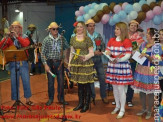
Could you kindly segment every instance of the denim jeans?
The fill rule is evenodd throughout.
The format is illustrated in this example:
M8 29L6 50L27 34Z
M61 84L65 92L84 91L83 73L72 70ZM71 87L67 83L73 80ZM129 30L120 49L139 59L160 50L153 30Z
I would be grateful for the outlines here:
M103 65L102 60L101 58L93 58L94 66L94 67L96 70L100 85L100 95L102 99L106 97L106 87L105 78L105 74ZM92 98L96 98L94 97L96 96L94 83L91 83L90 87L91 85L91 92L92 94L91 93Z
M58 84L57 88L58 92L57 99L58 97L58 101L63 101L64 87L63 71L63 63L61 66L59 70L58 69L59 65L60 66L61 61L55 61L51 59L52 60L48 60L47 63L50 68L51 72L57 76L57 80ZM48 81L48 93L49 99L53 100L54 98L55 89L54 86L54 77L51 77L53 76L49 73L47 73Z
M132 102L134 91L131 87L131 85L128 85L128 88L126 96L126 102ZM134 63L130 63L132 71L132 75L134 76L134 74L136 66L136 62L132 62Z
M10 72L11 76L11 99L14 100L18 100L20 98L19 91L19 77L21 76L22 81L23 85L24 93L24 97L27 98L31 97L30 79L29 72L28 62L26 61L22 61L22 65L20 62L16 62L16 66L17 70L15 70L15 62L11 62L9 63L9 67L11 74ZM16 73L17 75L17 84L16 81ZM18 97L17 98L17 93L18 93ZM17 91L18 88L18 92Z

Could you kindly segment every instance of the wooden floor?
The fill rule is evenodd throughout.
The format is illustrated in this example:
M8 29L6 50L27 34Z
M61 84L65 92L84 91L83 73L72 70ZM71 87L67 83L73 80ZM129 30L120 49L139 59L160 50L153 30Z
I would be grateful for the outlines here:
M96 95L96 105L91 104L91 110L87 112L83 113L79 113L81 112L79 111L74 112L72 109L76 106L78 102L77 92L77 88L76 86L68 92L65 96L67 102L68 100L69 104L65 109L67 118L73 120L84 122L136 122L154 122L154 118L153 117L148 120L144 120L145 116L140 117L135 114L141 109L139 101L138 94L134 94L134 100L133 98L134 107L130 107L126 106L126 112L124 118L117 120L116 117L118 115L112 115L110 114L112 110L113 110L115 106L110 103L113 101L114 100L112 94L108 97L110 102L109 104L104 104L101 100L99 94L99 90L100 89L96 88L97 97ZM48 109L45 105L45 101L46 103L48 99L47 92L47 80L45 74L40 74L42 75L37 75L31 76L31 85L32 95L31 99L35 104L35 106L29 108L33 111L26 110L23 106L20 106L18 111L16 113L17 118L16 119L10 118L6 118L6 122L57 122L61 122L61 120L57 118L62 116L63 109L62 105L58 103L56 96L58 94L55 94L55 97L54 102ZM1 97L2 107L3 107L7 110L13 105L14 101L11 101L11 87L10 80L7 80L0 83L1 90ZM20 91L21 101L25 104L25 100L23 96L23 91L22 84L20 81ZM6 117L14 117L15 111L13 110L8 113L3 114ZM0 122L4 122L2 118L0 118ZM56 88L56 83L55 86ZM42 117L47 117L45 118ZM53 118L56 117L55 119Z

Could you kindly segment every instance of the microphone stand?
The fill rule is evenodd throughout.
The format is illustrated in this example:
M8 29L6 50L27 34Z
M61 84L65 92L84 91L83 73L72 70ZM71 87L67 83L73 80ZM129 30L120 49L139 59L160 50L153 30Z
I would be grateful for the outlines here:
M61 52L62 59L61 63L58 68L59 71L61 67L63 71L63 81L62 86L63 84L63 89L60 89L64 91L62 91L63 93L63 116L60 118L57 119L62 119L62 121L61 122L71 121L72 122L81 122L79 121L67 119L65 112L65 98L64 85L64 70L63 61L64 63L63 58L63 47L64 41L63 43L64 39L63 41L63 35L65 32L65 30L63 30L61 34L62 45Z

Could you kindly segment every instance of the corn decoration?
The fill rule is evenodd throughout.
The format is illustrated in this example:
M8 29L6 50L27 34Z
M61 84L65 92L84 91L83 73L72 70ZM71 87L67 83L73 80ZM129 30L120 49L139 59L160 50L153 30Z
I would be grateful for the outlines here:
M80 50L82 49L76 49L76 53L74 57L74 61L75 60L77 59L79 54L80 54Z

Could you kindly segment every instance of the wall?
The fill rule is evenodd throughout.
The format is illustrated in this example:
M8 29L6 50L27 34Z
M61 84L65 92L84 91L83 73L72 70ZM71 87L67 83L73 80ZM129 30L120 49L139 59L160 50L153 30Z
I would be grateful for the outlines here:
M46 30L45 30L52 21L54 21L55 17L55 6L49 6L45 3L22 3L17 6L12 4L8 6L8 15L9 25L14 21L16 20L21 22L20 23L23 25L23 32L25 33L29 24L31 24L31 23L36 25L38 34L39 34L39 41L43 41L43 40L47 34L48 34ZM15 8L18 7L19 7L20 11L23 11L19 13L17 13L15 12Z

